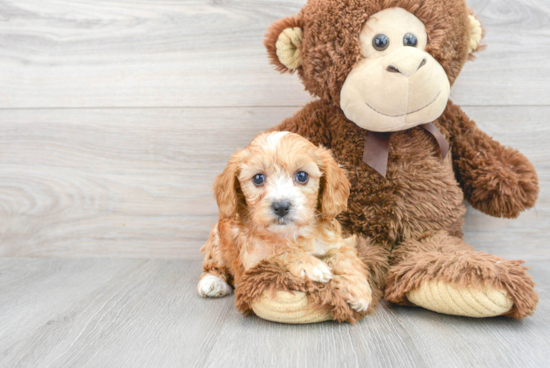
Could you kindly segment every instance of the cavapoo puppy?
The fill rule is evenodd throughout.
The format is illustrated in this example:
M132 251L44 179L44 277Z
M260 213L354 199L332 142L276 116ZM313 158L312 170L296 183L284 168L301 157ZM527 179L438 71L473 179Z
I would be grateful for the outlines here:
M218 176L214 184L214 191L220 213L219 222L214 226L207 242L201 250L206 253L203 265L203 273L197 288L202 297L221 297L231 293L231 285L237 287L244 273L262 261L276 262L295 277L309 278L313 282L330 283L341 291L349 305L358 312L366 311L371 300L371 289L368 282L368 274L355 249L355 237L343 239L341 227L335 217L347 207L350 185L344 173L327 149L315 146L303 137L289 132L263 133L256 137L247 148L234 154L222 174Z

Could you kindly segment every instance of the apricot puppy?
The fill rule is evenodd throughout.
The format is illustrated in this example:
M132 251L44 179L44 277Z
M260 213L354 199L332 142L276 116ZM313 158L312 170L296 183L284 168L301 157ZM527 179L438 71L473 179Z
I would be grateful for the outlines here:
M346 209L350 185L343 171L337 164L328 150L322 147L317 147L301 136L287 132L263 133L256 137L247 148L234 154L224 171L215 181L214 190L220 213L219 222L214 226L207 242L201 250L205 252L202 275L198 287L199 294L204 297L221 297L231 293L231 285L236 287L245 272L264 260L282 265L284 270L297 277L303 277L319 283L331 283L342 292L350 306L357 311L367 311L371 298L371 289L368 282L368 274L355 249L355 237L343 239L341 227L335 217Z

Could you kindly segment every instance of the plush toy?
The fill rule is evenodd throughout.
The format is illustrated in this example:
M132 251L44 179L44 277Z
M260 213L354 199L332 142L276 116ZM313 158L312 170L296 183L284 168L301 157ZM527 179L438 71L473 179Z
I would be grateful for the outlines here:
M371 306L377 305L381 296L396 304L418 306L441 313L474 317L507 316L519 319L532 314L539 300L533 282L520 261L513 261L475 250L462 239L464 199L478 210L495 217L515 218L524 210L534 206L539 191L537 175L531 163L515 149L505 147L480 130L458 106L449 101L450 89L466 61L479 49L483 33L480 23L467 7L465 0L309 0L298 15L277 21L267 31L265 43L272 63L282 72L297 72L307 91L319 98L273 129L294 132L330 149L338 162L347 171L351 186L348 209L338 217L346 233L358 236L358 251L369 272L369 282L373 290ZM260 264L244 278L236 301L242 311L254 312L264 318L284 322L296 323L332 319L354 321L363 317L343 308L341 302L326 297L325 303L309 303L321 293L330 296L330 284L302 283L287 279L274 265Z

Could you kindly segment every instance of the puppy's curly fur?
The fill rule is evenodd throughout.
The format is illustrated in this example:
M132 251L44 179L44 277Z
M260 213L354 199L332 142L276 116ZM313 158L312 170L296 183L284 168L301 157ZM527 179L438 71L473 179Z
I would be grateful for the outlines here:
M220 217L202 251L206 253L203 265L203 272L198 287L199 294L206 297L219 297L230 293L229 285L236 287L236 303L240 311L247 313L252 311L250 303L264 291L278 287L289 290L307 290L313 305L330 306L336 320L356 321L373 309L381 295L379 287L374 287L376 303L372 303L371 273L357 251L355 237L344 238L336 216L346 209L350 188L349 181L328 150L314 145L299 135L286 132L260 134L246 149L235 154L222 174L215 180L214 191L220 212ZM285 202L288 210L283 214L275 208Z

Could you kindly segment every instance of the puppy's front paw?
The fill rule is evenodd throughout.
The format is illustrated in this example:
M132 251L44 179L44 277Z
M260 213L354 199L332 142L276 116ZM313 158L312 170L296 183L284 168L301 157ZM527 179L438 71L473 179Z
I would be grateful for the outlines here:
M366 312L372 300L372 291L370 286L366 280L363 281L357 285L348 286L348 291L347 295L348 303L350 307L358 312Z
M225 281L218 277L210 274L203 277L199 282L197 287L199 294L203 297L209 297L213 298L222 297L231 294L232 289Z
M331 269L325 264L321 262L321 263L311 269L305 269L307 268L302 269L301 273L302 277L308 276L310 280L325 283L329 282L333 277Z
M348 301L348 303L352 309L356 310L358 312L365 312L367 311L370 304L370 300L364 299L363 300L357 299L352 299Z
M308 277L312 281L320 282L325 283L329 282L333 277L330 267L323 262L313 257L309 257L299 261L289 267L290 272L296 276L301 277Z
M337 276L333 281L343 294L350 307L358 312L366 312L372 300L372 290L367 280L362 278L356 277Z

